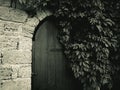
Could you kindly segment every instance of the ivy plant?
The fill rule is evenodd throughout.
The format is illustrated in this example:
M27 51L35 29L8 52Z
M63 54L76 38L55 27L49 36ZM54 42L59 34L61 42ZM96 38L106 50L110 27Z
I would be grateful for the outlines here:
M114 75L116 75L116 78L119 78L120 66L120 60L119 62L120 56L119 57L120 49L120 19L120 11L119 13L120 5L120 1L118 0L110 0L112 1L106 0L19 0L20 3L28 10L32 13L34 10L35 12L39 9L48 9L52 11L53 12L53 16L57 18L57 22L60 30L59 31L59 38L58 38L64 49L64 53L70 66L72 71L73 71L75 78L77 78L83 85L83 89L85 90L89 87L92 90L102 90L102 87L106 87L110 90L112 87L115 79Z

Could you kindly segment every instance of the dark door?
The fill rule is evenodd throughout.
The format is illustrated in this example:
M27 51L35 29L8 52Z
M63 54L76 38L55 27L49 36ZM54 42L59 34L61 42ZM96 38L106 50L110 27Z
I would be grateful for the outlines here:
M62 52L62 49L57 39L57 28L51 22L47 21L41 25L37 31L36 35L35 36L35 41L33 41L33 70L32 85L32 89L35 90L80 90L80 89L79 82L78 84L72 75L71 70L67 68L64 56Z

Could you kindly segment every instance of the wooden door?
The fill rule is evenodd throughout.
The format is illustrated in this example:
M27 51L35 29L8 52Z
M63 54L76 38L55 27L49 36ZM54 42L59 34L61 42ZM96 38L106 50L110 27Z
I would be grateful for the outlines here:
M80 89L79 82L78 84L72 75L72 74L69 68L67 68L64 56L62 52L62 48L57 39L57 29L50 21L46 21L41 25L37 31L36 35L35 36L35 41L33 43L33 69L32 86L32 90L80 90Z

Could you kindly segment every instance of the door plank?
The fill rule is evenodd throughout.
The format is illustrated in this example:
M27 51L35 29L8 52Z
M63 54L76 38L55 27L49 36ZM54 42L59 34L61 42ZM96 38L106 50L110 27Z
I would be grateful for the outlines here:
M56 90L56 85L55 87L56 83L56 77L55 79L56 75L55 69L56 71L55 63L56 65L55 58L55 53L50 51L52 49L50 48L55 48L54 37L55 32L54 34L54 29L48 22L46 26L46 27L48 30L48 34L47 38L48 44L48 52L47 50L48 54L48 86L49 90Z
M35 69L38 74L35 78L35 80L36 86L35 84L36 90L37 90L47 89L46 85L47 87L47 72L48 74L47 69L47 48L48 50L47 46L48 44L46 40L47 38L47 30L45 26L43 26L47 23L44 23L39 29L36 35L35 42Z

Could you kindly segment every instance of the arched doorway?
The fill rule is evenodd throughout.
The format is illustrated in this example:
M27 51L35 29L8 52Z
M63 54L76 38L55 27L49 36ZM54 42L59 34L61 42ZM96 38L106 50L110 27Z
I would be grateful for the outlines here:
M34 73L33 72L32 81L32 90L80 90L80 88L79 84L74 78L70 70L66 65L65 58L62 52L62 49L60 44L57 39L57 30L58 30L51 21L46 21L41 25L40 25L34 37L33 46L33 62L32 69Z

